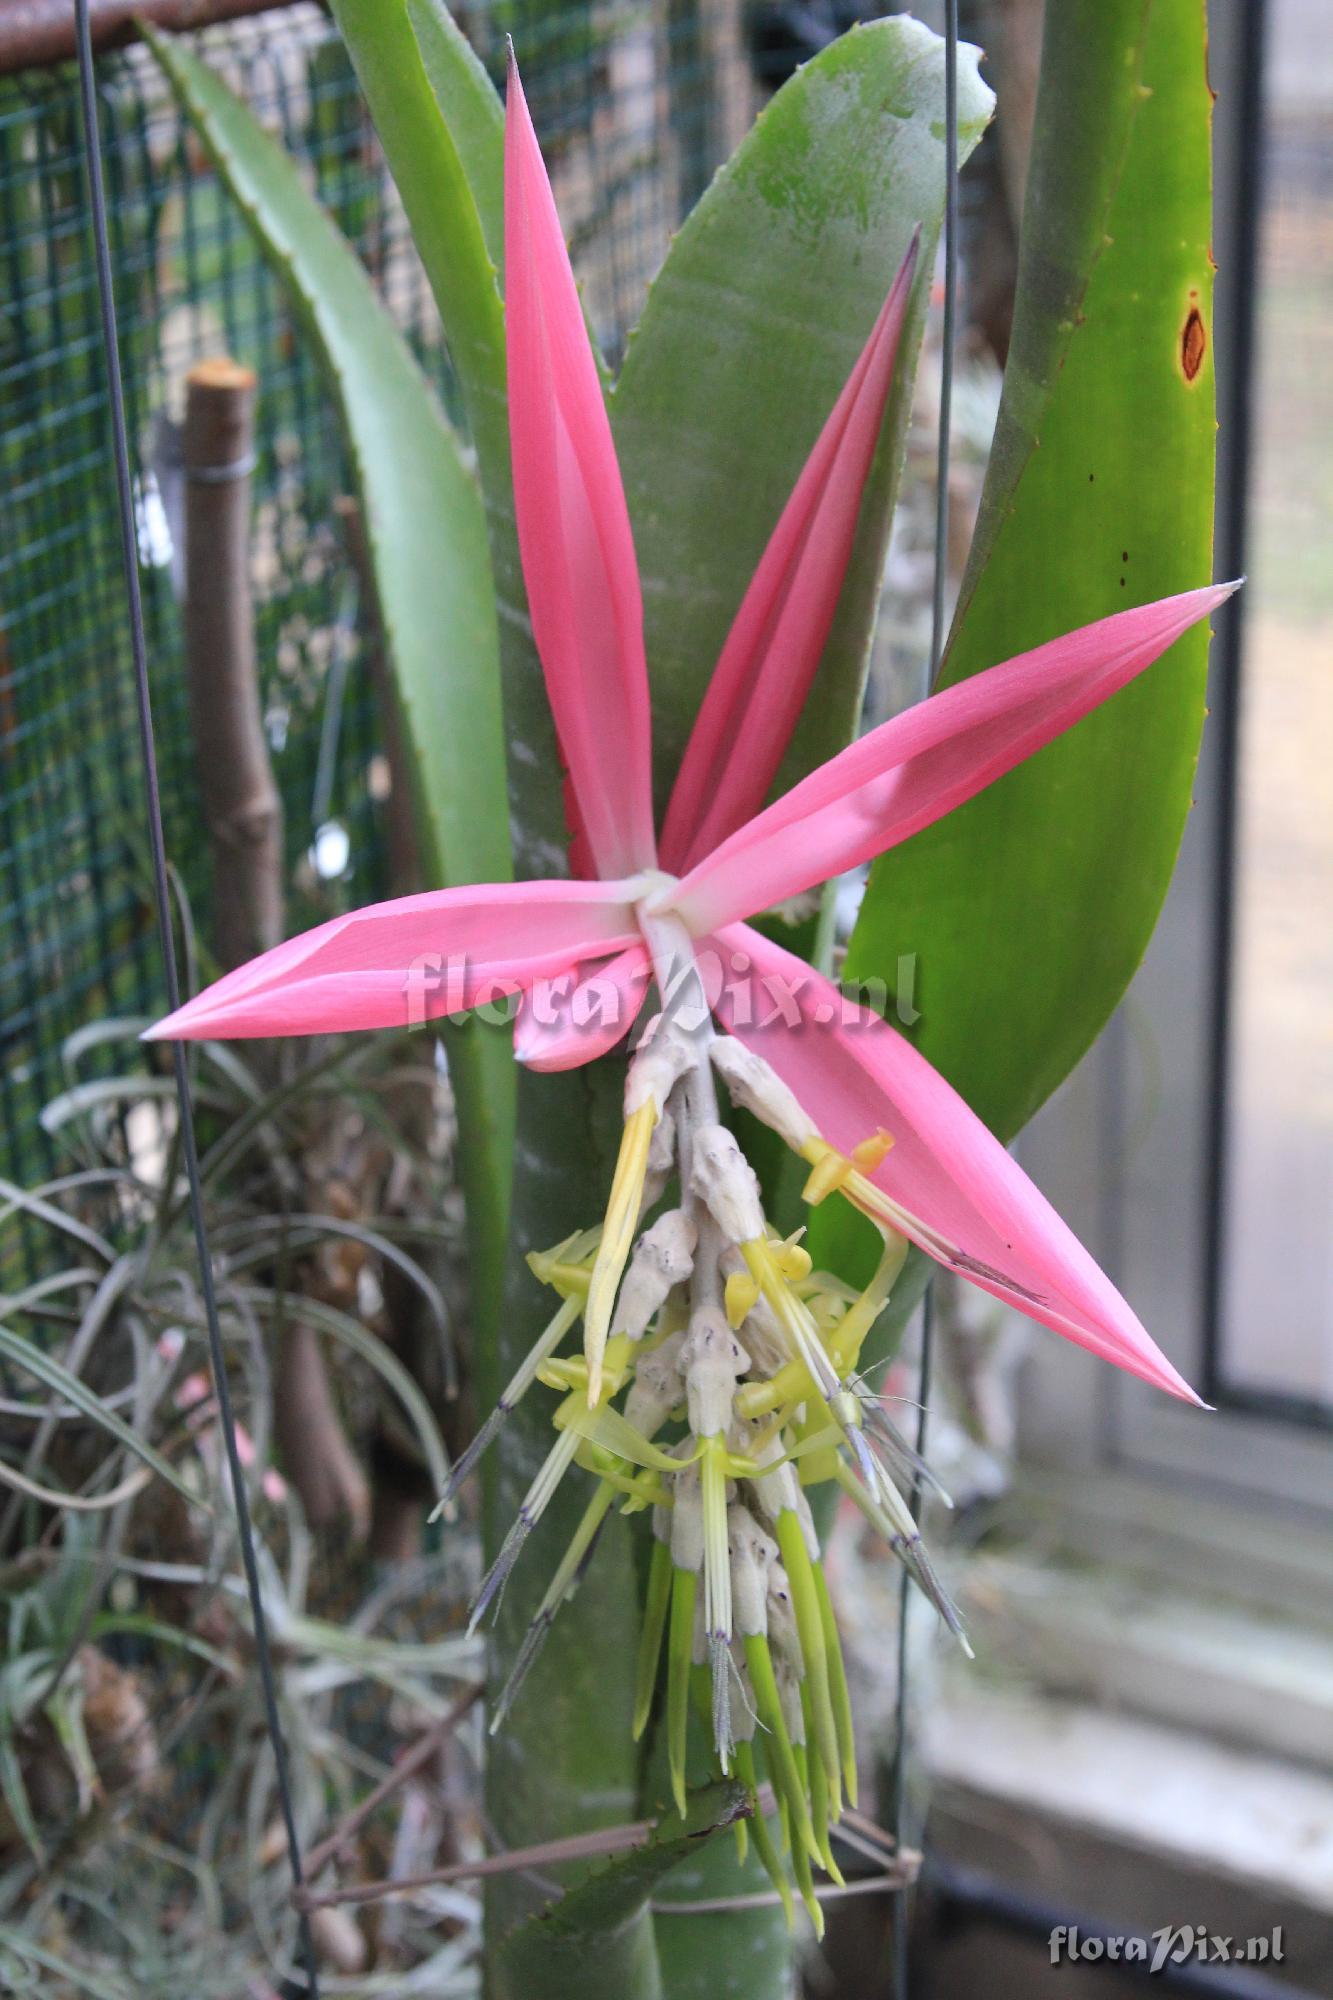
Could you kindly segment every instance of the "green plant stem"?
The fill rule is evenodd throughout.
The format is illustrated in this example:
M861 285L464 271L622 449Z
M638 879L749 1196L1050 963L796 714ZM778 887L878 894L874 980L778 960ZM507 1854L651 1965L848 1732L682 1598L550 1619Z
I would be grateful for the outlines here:
M561 1611L489 1751L486 1785L487 1811L497 1837L509 1847L635 1818L637 1811L638 1753L631 1736L640 1593L629 1521L611 1513L574 1600ZM613 1168L620 1121L619 1078L587 1070L561 1076L524 1074L519 1081L511 1260L498 1341L484 1358L483 1396L491 1400L524 1357L549 1316L550 1300L524 1262L527 1251L546 1247L599 1216ZM576 1468L566 1478L524 1551L501 1599L487 1650L490 1686L503 1686L559 1556L575 1531L588 1500L588 1476ZM539 1389L520 1402L489 1457L484 1509L487 1560L497 1554L535 1469L551 1444L551 1397ZM494 2000L532 2000L502 1956L502 1940L543 1902L541 1889L517 1874L488 1883L486 1906L488 1976ZM653 1963L650 1918L644 1908L629 1921L646 1934L609 1965L605 1987L590 1965L585 2000L637 2000L651 1988L615 1982Z

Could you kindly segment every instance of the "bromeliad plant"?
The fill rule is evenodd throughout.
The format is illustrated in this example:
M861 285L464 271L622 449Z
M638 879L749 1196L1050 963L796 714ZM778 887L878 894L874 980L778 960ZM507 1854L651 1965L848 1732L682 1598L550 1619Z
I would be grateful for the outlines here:
M856 1783L851 1722L839 1645L806 1490L833 1481L868 1515L955 1631L958 1627L900 1490L921 1471L857 1369L910 1245L1104 1359L1181 1398L1193 1394L1118 1293L987 1128L909 1042L750 922L938 823L1129 685L1228 593L1199 588L1104 617L937 693L831 758L768 804L838 611L894 373L918 253L913 243L777 522L732 622L655 829L649 687L636 545L601 382L517 70L510 66L504 161L505 336L513 498L527 599L566 781L572 876L433 890L338 917L226 976L151 1031L163 1039L362 1031L457 1015L499 995L521 995L514 1040L519 1063L552 1071L610 1059L657 994L625 1073L623 1135L603 1219L528 1260L560 1304L457 1474L463 1475L536 1380L559 1392L554 1441L479 1592L476 1617L496 1598L564 1476L577 1463L597 1484L539 1605L495 1718L502 1717L614 1506L652 1513L654 1543L638 1664L634 1729L647 1726L665 1649L665 1732L673 1791L684 1811L686 1736L692 1693L706 1710L716 1762L755 1792L762 1766L779 1801L790 1869L817 1923L811 1864L837 1874L828 1834ZM878 1229L883 1250L868 1286L853 1287L772 1226L757 1177L719 1108L718 1085L806 1164L805 1202L845 1202ZM784 1865L758 1816L755 1848L787 1899ZM581 1321L582 1353L560 1351Z

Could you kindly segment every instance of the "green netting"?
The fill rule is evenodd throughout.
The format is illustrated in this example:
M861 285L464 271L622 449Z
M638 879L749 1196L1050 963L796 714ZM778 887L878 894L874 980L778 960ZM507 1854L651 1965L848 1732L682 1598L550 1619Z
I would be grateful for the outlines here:
M105 398L73 68L0 81L0 1035L0 1155L6 1175L29 1183L52 1168L36 1113L62 1083L61 1043L87 1020L158 1008L162 985L146 880L140 771L107 445ZM210 886L194 791L171 549L173 486L166 418L179 414L185 370L202 355L227 349L259 376L254 565L264 696L296 885L292 920L313 921L380 886L376 715L358 653L356 605L335 504L349 486L343 450L312 360L248 234L180 120L146 51L139 47L98 62L119 317L141 513L141 553L169 852L206 929ZM738 37L706 33L698 5L576 7L521 0L460 11L484 57L498 72L505 28L516 34L595 319L614 353L675 223L752 112L752 84ZM435 316L339 41L320 9L302 4L206 33L202 47L294 154L308 161L322 198L360 249L429 367L449 389ZM323 882L304 860L318 819L334 815L351 840L347 874Z

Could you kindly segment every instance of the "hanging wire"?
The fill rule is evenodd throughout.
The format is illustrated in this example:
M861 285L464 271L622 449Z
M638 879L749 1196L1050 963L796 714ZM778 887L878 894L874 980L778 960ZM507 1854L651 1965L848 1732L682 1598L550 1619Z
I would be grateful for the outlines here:
M118 501L121 555L135 676L137 717L142 757L157 920L169 1010L181 1004L171 922L171 904L154 739L138 561L137 533L118 343L89 17L89 0L75 0L75 22L83 128ZM243 1468L239 1453L205 1222L189 1081L183 1043L172 1043L181 1139L218 1411L225 1444L251 1613L262 1692L294 1887L303 1884L302 1860ZM308 1914L298 1912L299 1937L310 2000L319 2000L319 1984Z
M924 693L928 695L936 683L944 648L949 536L949 475L952 395L957 311L959 190L957 75L959 31L958 0L945 0L945 143L944 290L938 421L931 641ZM905 1568L901 1575L897 1643L896 1740L892 1785L891 1816L896 1846L901 1853L907 1834L907 1746L909 1703L908 1627L911 1582ZM933 1366L934 1324L934 1287L928 1284L921 1307L919 1380L915 1448L918 1461L925 1456ZM905 1888L895 1902L893 1924L893 2000L908 2000L910 1895ZM913 1520L919 1522L924 1498L921 1478L915 1475L908 1500Z

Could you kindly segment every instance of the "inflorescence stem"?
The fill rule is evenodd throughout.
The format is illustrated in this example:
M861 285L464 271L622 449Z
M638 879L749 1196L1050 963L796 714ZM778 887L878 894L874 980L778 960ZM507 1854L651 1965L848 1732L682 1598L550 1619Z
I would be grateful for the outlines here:
M803 1196L812 1205L836 1195L868 1209L861 1185L893 1144L888 1133L871 1133L847 1156L831 1146L766 1061L714 1027L693 940L679 917L638 907L662 1006L629 1060L623 1136L604 1223L528 1259L535 1275L563 1300L465 1464L469 1469L505 1414L536 1380L560 1392L555 1441L477 1598L473 1624L494 1600L562 1478L577 1463L599 1482L537 1611L493 1720L502 1721L562 1604L577 1588L610 1509L651 1510L654 1540L646 1618L636 1671L634 1735L649 1727L659 1686L666 1690L659 1715L674 1798L684 1810L690 1708L707 1727L717 1763L754 1790L766 1772L778 1805L777 1839L755 1819L755 1849L791 1908L786 1869L819 1930L812 1864L838 1879L830 1835L857 1780L846 1677L806 1487L831 1480L855 1501L956 1632L959 1628L895 1480L915 1476L917 1463L858 1372L861 1350L902 1266L906 1240L878 1213L885 1249L870 1284L860 1291L813 1267L800 1236L778 1237L766 1216L758 1180L718 1105L719 1076L732 1101L771 1126L810 1169ZM581 1316L583 1355L556 1352Z

